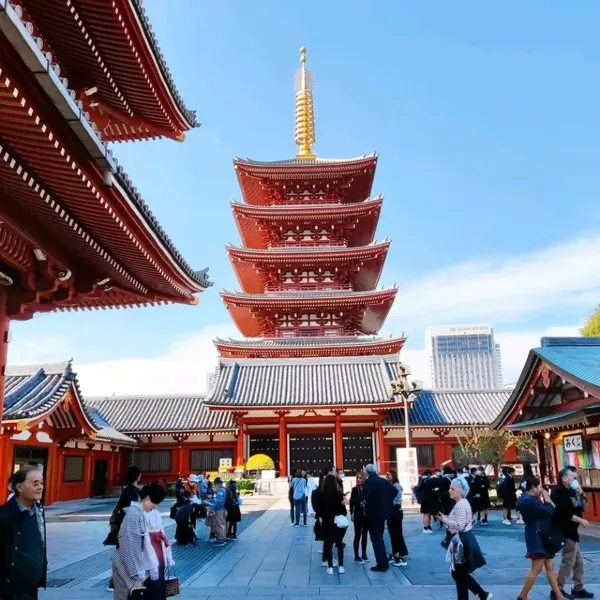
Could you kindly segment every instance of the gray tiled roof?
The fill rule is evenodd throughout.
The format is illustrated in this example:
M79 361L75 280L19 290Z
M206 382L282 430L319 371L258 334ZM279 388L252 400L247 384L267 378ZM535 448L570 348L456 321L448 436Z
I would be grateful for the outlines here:
M6 372L3 420L31 419L47 413L63 398L71 385L77 386L76 376L71 367L71 362L53 364L43 364L24 366L7 367Z
M369 405L393 403L390 383L398 360L398 356L372 356L366 357L296 359L220 359L214 382L206 400L209 405L224 405L233 407L321 406L337 406L355 404Z
M213 431L228 431L236 429L230 414L226 412L216 411L209 411L204 401L205 397L201 395L167 395L165 396L127 396L91 397L86 399L86 405L98 411L107 422L120 431L132 435L146 433L171 433Z
M496 418L510 397L511 390L422 390L409 408L409 423L414 426L424 426L428 425L439 426L454 426L463 425L474 426L491 424ZM389 413L384 425L389 427L404 426L404 410L400 408L393 408Z

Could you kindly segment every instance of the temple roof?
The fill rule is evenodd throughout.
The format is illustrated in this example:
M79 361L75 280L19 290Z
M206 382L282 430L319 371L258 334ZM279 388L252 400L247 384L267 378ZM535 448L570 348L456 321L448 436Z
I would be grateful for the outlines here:
M223 432L237 429L229 414L209 411L205 403L205 395L147 395L145 396L124 396L92 397L86 398L86 405L98 411L114 427L130 435L155 434L174 434L204 432Z
M40 33L45 52L51 55L62 76L67 77L80 95L86 109L99 124L107 139L118 141L165 136L176 138L183 132L198 125L194 112L187 109L176 87L140 0L81 0L51 4L34 0L21 0L20 4L26 11L22 18L25 24L31 23ZM86 90L95 90L91 96L82 93Z
M83 424L90 434L90 439L128 445L136 444L135 440L120 432L96 411L89 410L82 398L76 373L72 369L71 361L62 363L7 367L6 372L3 422L20 421L28 421L40 419L47 419L50 425L58 429L79 429ZM70 410L59 410L71 390L76 406L74 412ZM82 424L78 419L84 419Z
M270 205L283 203L279 193L287 186L297 180L319 182L326 182L330 186L343 183L344 195L338 199L340 203L360 203L370 196L377 162L377 154L351 159L336 159L330 160L317 158L305 159L297 159L269 162L262 162L236 158L234 163L243 198L250 205ZM302 204L299 196L294 204ZM269 194L277 189L275 196Z
M409 409L409 422L411 426L483 426L488 425L494 421L506 403L510 395L510 391L506 390L424 390L419 393ZM404 408L391 408L383 426L390 428L404 426Z
M302 357L372 355L396 354L400 351L406 340L405 336L384 338L369 336L340 336L338 337L306 337L284 338L265 338L246 340L225 339L217 338L214 342L221 355L227 358L297 358Z
M553 426L558 427L560 419L568 417L567 412L574 408L581 409L600 403L600 338L568 337L546 337L541 339L541 346L531 349L523 369L506 405L494 423L494 427L508 426L512 425L527 428L534 425L537 420L543 426L543 419L550 417L556 422ZM577 401L577 405L571 405L572 401Z
M398 361L398 356L373 356L367 357L297 359L257 359L237 360L220 358L215 378L206 399L207 405L226 408L247 407L251 408L300 407L393 405L397 402L392 395L391 384Z

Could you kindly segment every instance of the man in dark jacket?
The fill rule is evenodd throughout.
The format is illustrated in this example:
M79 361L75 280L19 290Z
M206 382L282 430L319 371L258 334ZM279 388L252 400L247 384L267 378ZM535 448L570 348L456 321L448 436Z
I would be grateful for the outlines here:
M369 532L376 560L376 565L371 567L371 571L384 572L389 569L389 561L383 537L386 521L391 518L393 501L398 492L390 482L378 475L376 467L371 464L366 466L367 480L359 497L359 502L364 503Z
M560 566L557 578L559 587L563 592L564 598L593 598L594 594L584 589L584 564L579 545L579 538L578 529L580 525L587 526L588 522L582 517L587 507L587 502L574 472L568 468L560 470L558 483L552 491L550 500L554 503L553 524L562 534L565 538ZM564 592L564 586L571 573L573 574L573 586L571 595Z
M5 504L0 507L0 598L12 600L37 600L39 587L45 587L47 571L46 538L45 515L42 507L39 503L42 497L44 487L42 474L37 467L28 466L22 468L11 476L10 481L11 488L15 495Z

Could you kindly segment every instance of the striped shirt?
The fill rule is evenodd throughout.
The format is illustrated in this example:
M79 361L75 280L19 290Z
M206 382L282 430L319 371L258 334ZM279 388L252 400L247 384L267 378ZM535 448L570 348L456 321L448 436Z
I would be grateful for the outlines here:
M466 498L463 498L458 501L446 519L446 524L450 533L459 533L471 530L473 527L473 514L470 504Z

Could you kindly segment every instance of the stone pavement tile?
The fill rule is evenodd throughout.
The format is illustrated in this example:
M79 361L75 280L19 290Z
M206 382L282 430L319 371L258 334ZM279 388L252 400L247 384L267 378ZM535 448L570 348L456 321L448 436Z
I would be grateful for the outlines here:
M264 571L258 570L251 580L251 586L278 586L282 574L281 570L277 571Z

